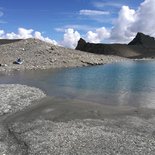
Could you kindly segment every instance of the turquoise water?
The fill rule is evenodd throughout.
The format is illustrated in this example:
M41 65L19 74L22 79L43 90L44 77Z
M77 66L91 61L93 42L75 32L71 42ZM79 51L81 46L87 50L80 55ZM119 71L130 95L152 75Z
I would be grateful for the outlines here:
M98 102L102 104L123 105L140 106L149 107L155 107L155 61L144 61L131 61L119 63L111 64L89 67L84 67L65 69L48 70L40 71L31 71L21 72L17 71L12 73L8 75L0 73L0 83L18 83L33 86L40 88L44 91L50 96L54 96L60 98L64 98L85 100L94 102Z

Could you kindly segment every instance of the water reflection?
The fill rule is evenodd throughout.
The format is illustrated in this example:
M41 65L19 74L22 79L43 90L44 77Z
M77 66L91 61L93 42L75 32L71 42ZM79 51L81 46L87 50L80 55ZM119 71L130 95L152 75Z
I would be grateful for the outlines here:
M0 78L0 83L19 83L28 85L38 87L45 91L48 95L52 96L69 98L74 99L78 99L85 100L107 104L120 105L126 105L150 107L155 106L155 61L129 61L129 62L99 66L78 68L64 69L51 70L37 71L15 72L8 76L1 73Z

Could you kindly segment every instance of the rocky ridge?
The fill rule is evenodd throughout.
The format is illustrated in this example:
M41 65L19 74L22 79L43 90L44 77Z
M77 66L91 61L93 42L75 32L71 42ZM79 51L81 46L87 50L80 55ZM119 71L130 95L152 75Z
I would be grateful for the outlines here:
M103 55L101 54L108 55L114 55L129 58L154 58L155 56L155 40L154 38L139 32L133 40L128 44L96 44L87 42L81 38L78 43L76 50L79 50L84 51L88 53L93 53Z
M155 49L155 38L148 35L146 35L142 33L138 32L136 36L128 45L139 45L149 47L154 47Z

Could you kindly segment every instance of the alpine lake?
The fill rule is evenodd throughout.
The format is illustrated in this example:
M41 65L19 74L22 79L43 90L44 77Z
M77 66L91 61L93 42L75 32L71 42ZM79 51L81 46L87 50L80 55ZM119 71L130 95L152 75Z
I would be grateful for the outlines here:
M155 109L155 61L151 60L142 60L134 61L130 61L96 66L69 68L42 70L18 71L11 72L8 74L0 73L0 84L22 84L39 88L44 91L48 96L40 102L37 107L31 108L27 111L29 116L32 112L34 117L44 115L48 115L48 117L53 117L49 115L53 110L53 104L55 107L59 106L59 114L68 114L67 110L72 111L72 116L74 115L73 113L79 110L88 109L89 105L96 107L99 105L99 110L101 105L112 107L112 109L119 108L123 107L132 108L138 108ZM66 113L62 112L66 109ZM69 110L70 106L72 108ZM73 104L75 107L73 108ZM113 110L111 110L111 114ZM56 111L56 115L58 115Z

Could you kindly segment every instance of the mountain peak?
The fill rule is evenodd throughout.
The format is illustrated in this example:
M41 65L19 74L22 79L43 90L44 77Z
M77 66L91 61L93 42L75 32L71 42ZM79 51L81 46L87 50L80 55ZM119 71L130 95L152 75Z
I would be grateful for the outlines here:
M79 50L84 49L85 45L86 45L86 41L82 38L80 38L78 42L78 46L77 44L76 50Z
M140 32L138 32L136 36L128 45L136 45L151 46L155 46L155 38L148 35L146 35Z

